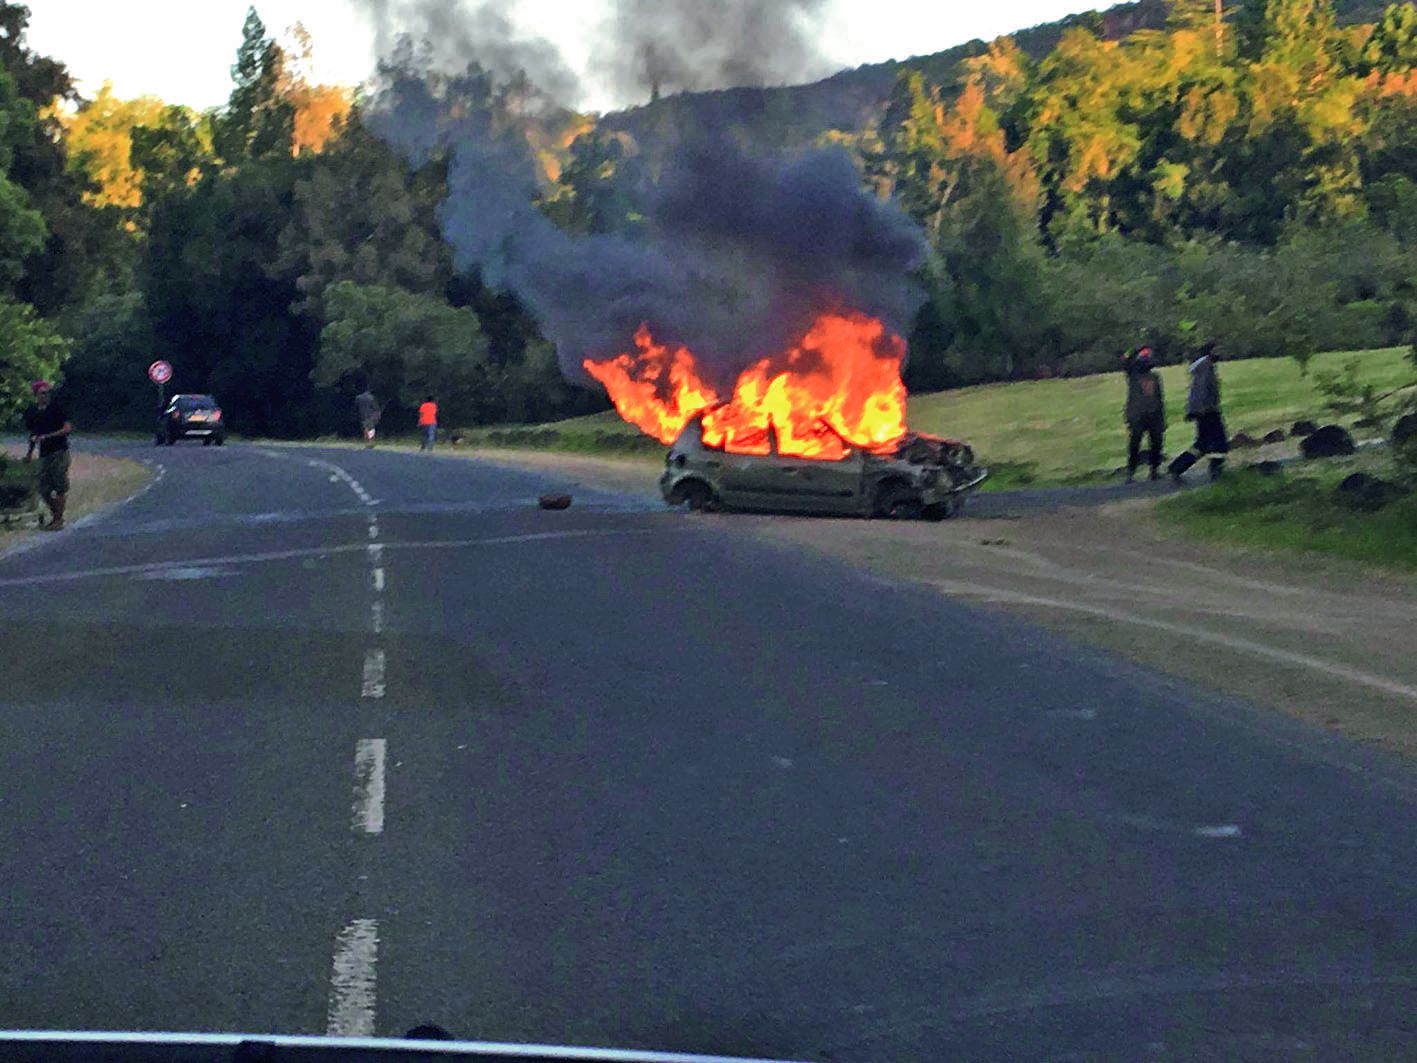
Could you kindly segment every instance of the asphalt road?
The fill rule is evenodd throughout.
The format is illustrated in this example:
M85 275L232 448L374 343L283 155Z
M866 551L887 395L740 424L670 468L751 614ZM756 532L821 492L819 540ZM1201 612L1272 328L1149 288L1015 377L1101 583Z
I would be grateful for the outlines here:
M136 500L0 560L0 1026L392 1034L434 1020L465 1036L828 1060L1417 1058L1417 783L1409 769L1003 617L748 538L726 517L667 513L643 498L581 492L569 512L543 512L532 504L556 480L450 458L360 450L107 446L163 463L162 477Z

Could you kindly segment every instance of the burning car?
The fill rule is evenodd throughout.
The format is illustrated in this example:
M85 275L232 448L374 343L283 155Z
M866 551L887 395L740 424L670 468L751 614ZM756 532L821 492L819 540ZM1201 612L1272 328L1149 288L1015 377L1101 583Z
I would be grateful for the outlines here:
M766 428L763 453L733 452L705 443L703 414L687 423L669 451L659 487L667 503L702 510L728 508L907 519L941 519L959 510L966 494L984 481L988 471L976 465L972 449L961 443L921 434L907 434L889 453L871 452L841 440L841 456L833 460L782 453L775 427Z
M726 508L936 519L948 516L987 475L965 444L908 431L906 389L901 373L906 354L906 343L881 321L861 312L838 309L822 313L781 351L756 359L726 382L685 346L659 342L646 324L635 335L633 348L606 359L585 359L583 369L605 387L620 416L671 448L660 487L667 502L697 509Z

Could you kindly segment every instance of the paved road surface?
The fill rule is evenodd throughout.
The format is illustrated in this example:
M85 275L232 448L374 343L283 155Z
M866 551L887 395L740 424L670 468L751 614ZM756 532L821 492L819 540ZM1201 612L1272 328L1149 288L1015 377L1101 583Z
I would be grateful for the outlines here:
M449 458L302 448L127 449L164 465L155 487L104 517L0 559L0 1026L393 1033L435 1020L464 1035L834 1060L1157 1058L1412 1058L1417 1049L1417 821L1411 772L1015 622L739 536L731 519L665 513L638 497L582 494L568 513L540 512L531 500L555 481Z

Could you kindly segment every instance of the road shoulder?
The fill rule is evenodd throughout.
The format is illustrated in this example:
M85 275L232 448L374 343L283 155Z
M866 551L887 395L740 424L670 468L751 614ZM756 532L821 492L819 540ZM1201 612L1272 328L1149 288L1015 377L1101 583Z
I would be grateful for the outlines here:
M155 472L152 467L131 459L94 454L77 447L73 451L70 475L71 487L65 521L70 528L82 521L87 522L97 518L110 509L130 499L153 482ZM39 533L36 520L26 519L0 526L0 556L10 553L22 544L31 543ZM23 448L5 447L6 453L18 459L23 457Z

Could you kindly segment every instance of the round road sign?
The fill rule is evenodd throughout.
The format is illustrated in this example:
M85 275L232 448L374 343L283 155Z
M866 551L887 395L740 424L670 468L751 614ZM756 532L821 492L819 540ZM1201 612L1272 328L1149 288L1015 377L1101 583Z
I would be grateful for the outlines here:
M172 375L172 366L167 361L159 360L151 364L148 370L149 379L156 384L163 384L169 381Z

